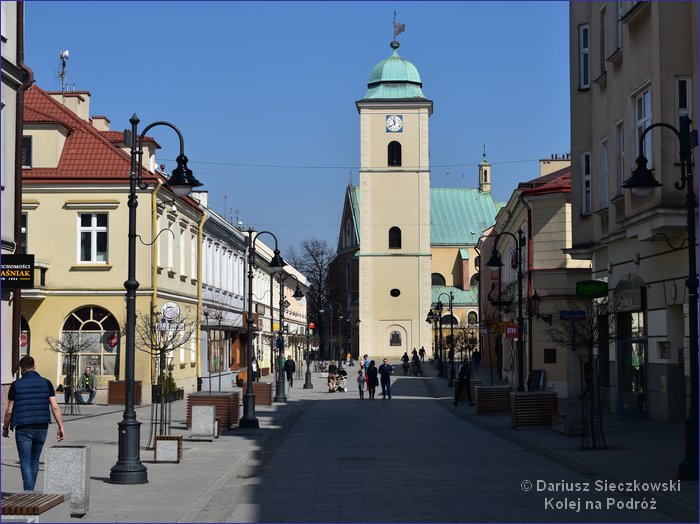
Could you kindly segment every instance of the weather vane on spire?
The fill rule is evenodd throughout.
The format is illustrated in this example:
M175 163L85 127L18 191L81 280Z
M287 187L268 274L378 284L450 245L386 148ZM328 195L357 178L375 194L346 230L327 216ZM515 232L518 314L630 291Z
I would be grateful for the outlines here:
M395 10L394 12L393 29L393 33L394 41L396 41L396 37L401 33L405 31L405 24L396 21L396 16L397 14Z

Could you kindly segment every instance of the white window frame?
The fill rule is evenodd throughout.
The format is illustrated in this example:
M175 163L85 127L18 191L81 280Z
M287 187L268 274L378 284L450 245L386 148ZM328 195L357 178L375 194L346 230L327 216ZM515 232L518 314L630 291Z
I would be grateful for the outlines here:
M599 201L600 209L607 209L609 204L609 166L608 162L609 158L608 151L608 139L604 138L600 144L600 153L599 158L600 170Z
M109 213L77 213L77 261L82 264L107 264L109 251ZM90 260L81 260L82 246L82 233L90 233ZM98 260L97 245L97 238L99 233L104 233L108 236L104 255L104 260ZM97 215L104 215L107 219L107 226L97 226ZM91 226L82 226L82 216L87 215L91 217Z
M674 78L675 105L676 119L676 128L680 131L680 120L682 116L686 116L692 119L692 78L689 76L679 76ZM676 148L676 162L680 164L680 144L678 140L675 140ZM684 91L684 94L686 106L681 108L681 92ZM683 90L681 83L685 83L685 87Z
M653 169L653 151L652 132L647 133L644 139L644 152L638 151L639 145L639 138L644 130L652 124L652 94L650 86L640 90L634 98L635 134L635 147L637 158L643 153L648 162L647 165L648 169Z
M591 215L591 152L583 152L581 156L581 215Z
M170 220L168 219L167 223L167 227L173 234L165 234L167 241L166 243L167 247L167 268L169 272L173 272L175 270L174 257L174 228L175 224Z
M614 34L615 40L616 50L619 50L623 48L623 24L622 20L625 10L625 1L617 1L616 4L616 12L615 35Z
M28 230L29 220L29 214L26 212L22 212L21 216L20 229L20 244L22 241L22 237L24 240L24 245L25 253L30 253L28 242L29 242ZM16 249L15 253L20 253L20 246L16 246L15 249Z
M624 152L625 148L624 143L624 122L622 120L616 124L615 132L616 160L616 191L615 196L623 196L623 190L622 185L625 179L625 163Z
M600 48L599 58L600 66L600 75L606 74L607 68L607 11L604 5L600 10L599 20L600 26L599 30L600 30L599 40Z
M179 261L180 270L180 274L184 276L187 275L186 262L186 230L183 225L180 230Z
M579 89L586 89L590 88L590 29L588 24L579 25ZM584 45L584 33L585 35L585 45Z
M24 149L25 151L24 142L26 140L28 140L30 146L29 151L30 149L29 158L29 163L27 164L22 160L22 168L28 169L32 168L33 160L33 135L23 135L22 138L22 145L21 152L23 158L24 156ZM24 160L24 158L21 159Z
M201 275L198 274L199 270L197 263L198 258L197 257L198 251L197 236L195 232L190 232L190 254L191 270L190 277L193 279L201 279Z

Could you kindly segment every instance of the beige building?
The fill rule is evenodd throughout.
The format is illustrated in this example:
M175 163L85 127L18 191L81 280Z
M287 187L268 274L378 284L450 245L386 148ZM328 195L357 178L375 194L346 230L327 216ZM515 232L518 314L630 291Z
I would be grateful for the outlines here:
M26 93L22 208L26 227L27 251L35 254L37 269L35 288L22 293L22 330L28 341L27 350L36 359L38 371L54 383L63 383L69 368L62 355L50 351L45 339L64 340L67 334L74 333L91 344L79 354L77 373L89 364L97 374L98 402L106 401L105 389L110 380L124 378L123 327L125 321L124 284L127 276L128 200L130 160L123 133L110 131L107 117L90 117L90 92L48 93L33 85ZM168 354L167 360L177 384L188 392L196 389L201 291L201 252L203 213L195 199L178 197L164 185L165 175L158 169L155 156L158 144L148 136L144 142L144 181L148 183L148 189L138 190L136 260L136 278L140 284L135 298L138 318L150 318L153 312L159 325L185 323L195 326L193 335ZM143 402L150 402L152 383L159 370L137 333L136 370L135 379L143 384Z
M573 238L571 256L592 262L592 278L608 283L609 343L602 343L598 349L601 365L601 383L609 392L609 409L623 416L640 416L662 421L676 421L684 418L688 377L688 296L685 284L688 272L686 193L673 187L680 178L678 140L669 129L656 129L646 134L642 152L637 141L644 129L660 121L678 128L681 116L693 117L693 110L698 107L698 4L694 2L571 2L570 7L570 44ZM630 177L639 153L646 155L655 177L663 186L639 197L621 186Z
M7 260L6 255L18 255L24 252L21 243L21 224L19 218L19 213L21 194L21 155L17 154L21 147L22 131L22 118L16 118L22 107L24 92L32 82L31 72L23 62L24 46L24 3L2 1L0 5L2 72L2 86L1 90L2 108L0 159L2 202L0 207L1 215L0 221L2 233L2 251L3 261ZM0 308L1 327L0 356L3 413L8 388L18 364L21 348L19 315L20 289L13 288L3 281Z

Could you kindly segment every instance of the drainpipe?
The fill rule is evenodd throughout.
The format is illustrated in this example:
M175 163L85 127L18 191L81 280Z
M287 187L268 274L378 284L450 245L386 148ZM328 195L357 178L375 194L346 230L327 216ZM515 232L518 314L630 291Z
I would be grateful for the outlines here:
M518 199L527 207L527 245L528 253L527 276L527 300L528 338L528 372L532 371L533 334L532 323L532 314L530 304L530 298L533 294L532 285L532 276L533 264L534 246L532 232L532 209L528 201L521 193Z
M15 254L24 254L24 248L21 244L22 190L22 147L24 108L24 93L34 82L33 71L24 64L24 2L20 1L17 5L16 22L17 47L16 64L23 74L24 79L17 92L16 99L15 126L14 219L14 230ZM12 329L11 364L13 376L18 372L20 351L19 342L21 331L21 291L18 287L12 290L13 305L12 310Z

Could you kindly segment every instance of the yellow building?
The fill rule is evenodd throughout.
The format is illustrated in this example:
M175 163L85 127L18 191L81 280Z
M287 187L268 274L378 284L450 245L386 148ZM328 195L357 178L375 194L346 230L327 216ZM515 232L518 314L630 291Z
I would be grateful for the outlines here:
M23 218L26 234L27 252L36 255L36 288L24 292L22 302L22 330L28 342L27 351L35 358L38 372L55 383L63 383L69 367L62 355L51 351L46 339L63 340L72 333L88 343L78 357L77 374L89 364L97 374L98 402L106 401L105 389L109 380L124 378L123 327L125 320L124 283L127 273L128 207L130 160L123 133L109 131L107 117L90 117L90 92L48 93L33 85L26 94L24 119ZM201 284L200 271L200 251L203 214L195 200L178 197L163 185L166 176L157 169L155 153L160 146L148 136L144 141L143 176L149 188L137 191L139 204L137 208L136 279L140 284L136 296L136 311L139 318L154 319L162 326L169 321L193 326L194 334L168 354L167 362L178 385L189 392L196 389ZM137 334L135 379L143 383L143 402L150 402L152 382L158 370L143 340Z

